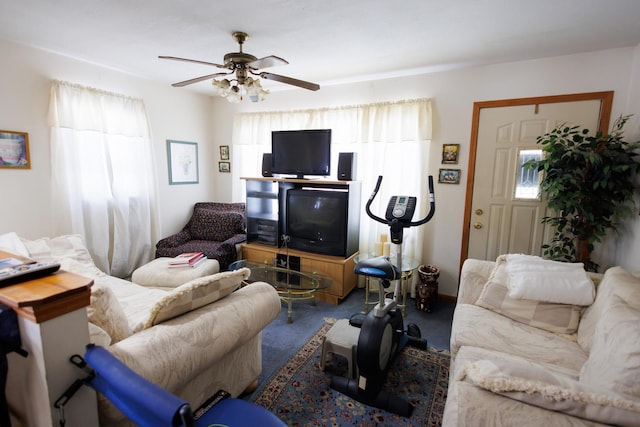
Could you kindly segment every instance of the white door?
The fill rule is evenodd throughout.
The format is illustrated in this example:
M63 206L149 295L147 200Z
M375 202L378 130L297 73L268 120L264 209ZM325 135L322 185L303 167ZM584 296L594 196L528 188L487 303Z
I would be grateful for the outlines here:
M475 148L475 168L471 185L472 196L469 200L469 182L465 219L467 235L467 253L462 255L462 261L467 258L494 260L501 254L512 253L541 254L542 241L547 241L550 233L541 221L546 214L546 204L538 196L538 171L523 169L522 164L530 159L540 159L542 152L540 146L535 143L537 137L551 130L560 123L577 124L594 131L602 126L601 115L602 99L587 99L586 100L492 107L480 109L477 124L477 136ZM607 113L605 128L609 125Z

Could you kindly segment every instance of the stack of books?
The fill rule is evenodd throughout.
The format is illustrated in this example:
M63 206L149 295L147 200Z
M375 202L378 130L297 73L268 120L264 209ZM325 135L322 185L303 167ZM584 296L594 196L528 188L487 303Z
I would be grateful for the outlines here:
M194 267L198 265L206 259L207 259L202 252L191 252L187 253L183 253L175 257L169 261L168 266L169 268L173 268Z

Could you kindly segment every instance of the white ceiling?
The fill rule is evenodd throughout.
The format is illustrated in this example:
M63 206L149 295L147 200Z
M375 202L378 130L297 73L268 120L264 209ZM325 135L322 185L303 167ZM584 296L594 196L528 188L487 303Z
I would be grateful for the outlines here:
M289 65L270 68L271 72L325 85L474 65L522 60L640 45L640 0L245 0L230 2L207 0L3 0L0 4L0 38L15 41L168 84L220 71L217 67L158 59L158 55L176 56L223 64L223 54L237 51L237 45L230 35L234 31L246 31L250 36L243 50L258 57L276 55L289 61ZM191 85L189 89L213 94L213 89L209 81ZM263 81L264 87L275 90L293 87L280 83Z

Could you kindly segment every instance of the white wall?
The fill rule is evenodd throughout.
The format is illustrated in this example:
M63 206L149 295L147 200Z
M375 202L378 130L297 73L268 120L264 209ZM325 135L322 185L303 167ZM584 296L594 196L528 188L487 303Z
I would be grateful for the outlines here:
M602 51L584 54L447 71L417 76L338 86L327 86L316 92L298 90L273 92L264 103L229 104L222 115L216 103L215 115L224 118L216 123L215 132L231 133L223 128L231 126L232 112L300 109L428 97L434 99L434 132L428 168L435 177L440 166L442 143L461 143L459 166L462 170L462 185L436 185L436 214L433 220L424 227L424 263L436 264L440 269L440 294L456 295L461 246L463 213L465 200L473 103L479 101L615 90L612 119L621 114L636 114L628 126L631 135L638 127L640 80L640 47ZM638 270L638 257L640 242L640 223L634 219L627 224L628 232L624 237L625 250L616 255L615 246L598 254L602 267L619 263L631 270ZM230 197L230 192L225 192L225 188L218 188L220 198ZM363 189L365 195L371 190Z
M50 83L54 78L144 99L150 121L157 168L161 237L179 230L190 216L194 202L215 200L216 192L214 183L217 172L217 147L212 146L211 107L212 98L142 79L115 71L35 49L11 43L0 41L0 56L3 62L0 71L0 129L29 132L31 170L14 170L0 169L0 182L2 199L0 213L0 233L14 231L27 239L53 235L49 184L51 173L47 117ZM199 142L200 185L168 185L166 139Z
M627 221L619 231L618 235L611 238L612 244L609 241L609 246L613 246L615 255L615 263L622 265L631 270L640 270L640 193L636 198L636 204L635 208L639 214ZM625 133L628 141L640 141L640 46L634 50L633 62L632 66L627 99L627 103L624 107L624 112L636 114L633 121L627 125L628 132ZM640 175L636 180L637 185L640 189Z
M462 170L462 185L436 185L437 212L433 220L424 227L424 263L432 263L441 268L440 293L456 296L459 267L469 141L473 103L479 101L611 90L615 91L612 118L622 114L636 114L628 125L630 137L640 138L640 47L602 51L584 54L439 72L425 75L352 84L326 86L316 93L299 89L273 92L264 103L231 104L220 98L201 95L27 47L0 41L0 55L3 59L0 76L0 129L29 132L32 168L28 170L0 170L0 184L3 188L0 215L0 233L15 231L28 239L51 235L52 231L49 184L50 171L49 132L46 122L50 80L59 79L142 98L145 102L151 122L158 173L161 235L165 236L179 230L189 217L193 203L200 201L231 201L231 174L218 174L219 145L231 145L232 121L236 113L246 111L286 110L358 104L426 97L434 100L434 135L427 168L434 176L440 166L442 143L461 143L459 166ZM199 142L200 184L168 186L166 147L166 139ZM640 250L640 217L625 223L625 234L599 251L602 266L620 264L631 270L638 270L638 254Z

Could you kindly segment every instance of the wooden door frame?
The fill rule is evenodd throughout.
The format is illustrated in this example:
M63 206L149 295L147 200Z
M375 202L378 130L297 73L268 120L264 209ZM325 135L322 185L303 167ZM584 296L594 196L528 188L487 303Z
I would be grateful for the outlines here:
M599 130L605 134L608 132L614 93L613 91L585 93L537 97L487 101L474 102L472 121L469 155L469 163L467 176L465 202L460 259L460 270L469 253L468 252L472 205L472 201L476 159L477 143L480 115L481 110L485 108L491 108L530 105L535 105L566 102L573 102L591 100L600 100L601 104L599 122Z

